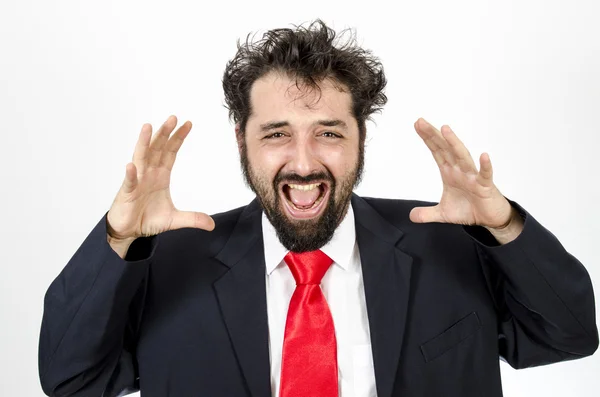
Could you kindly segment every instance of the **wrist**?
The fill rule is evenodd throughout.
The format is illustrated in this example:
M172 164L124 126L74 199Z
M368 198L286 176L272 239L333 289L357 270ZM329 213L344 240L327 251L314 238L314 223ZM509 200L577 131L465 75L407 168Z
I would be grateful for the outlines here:
M107 232L107 241L110 246L113 250L116 253L123 259L124 259L130 246L136 238L117 239L112 237Z
M496 239L496 240L502 244L505 244L517 238L523 230L524 226L524 220L523 218L517 209L511 206L511 215L508 222L500 227L485 227Z

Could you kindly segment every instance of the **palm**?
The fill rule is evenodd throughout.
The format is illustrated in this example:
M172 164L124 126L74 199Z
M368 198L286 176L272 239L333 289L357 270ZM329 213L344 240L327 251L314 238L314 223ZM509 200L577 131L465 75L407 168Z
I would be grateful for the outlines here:
M177 153L186 137L191 129L191 123L186 122L169 138L177 122L176 118L172 115L160 128L151 141L151 126L146 124L142 129L133 157L133 161L127 165L126 178L108 214L109 232L114 238L129 238L133 236L146 236L155 235L165 231L185 227L196 227L208 230L214 229L214 222L207 214L195 212L185 212L177 210L173 204L170 193L170 177Z
M170 172L162 168L148 170L144 175L138 175L139 183L131 202L125 204L124 208L130 212L137 221L135 227L136 235L147 236L154 235L166 231L171 223L171 220L176 210L170 195Z
M498 227L503 224L508 210L510 211L510 205L494 184L491 163L487 154L483 154L480 158L480 171L478 171L469 152L448 126L443 127L441 132L436 129L424 120L420 119L415 124L415 128L432 153L440 170L443 184L443 192L439 204L433 207L422 207L413 209L410 216L414 222L438 222L468 225L483 225Z

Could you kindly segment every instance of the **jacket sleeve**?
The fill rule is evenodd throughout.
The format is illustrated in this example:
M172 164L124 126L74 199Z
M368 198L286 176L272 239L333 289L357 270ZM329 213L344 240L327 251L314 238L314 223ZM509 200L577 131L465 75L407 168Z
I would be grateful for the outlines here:
M127 394L138 390L137 369L135 358L136 336L141 317L149 267L158 242L158 236L139 238L132 243L125 258L120 258L112 249L106 240L106 213L87 237L63 270L51 284L45 295L44 308L39 341L39 374L43 391L50 396L115 396Z
M502 359L517 369L543 365L592 355L598 347L598 334L595 317L594 293L590 277L583 265L573 256L565 250L557 238L516 202L509 200L512 206L516 208L524 219L524 229L518 238L501 246L486 228L475 226L464 226L465 230L474 239L480 262L498 314L498 333L499 353Z

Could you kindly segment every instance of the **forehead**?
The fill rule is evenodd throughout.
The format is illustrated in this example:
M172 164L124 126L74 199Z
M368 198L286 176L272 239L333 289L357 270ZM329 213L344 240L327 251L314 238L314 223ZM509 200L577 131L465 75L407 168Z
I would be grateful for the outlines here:
M277 119L286 120L291 124L308 124L317 119L336 119L349 120L353 118L351 110L352 104L352 99L346 87L329 79L325 79L319 83L320 90L305 86L300 82L281 73L272 72L256 80L250 91L250 100L252 112L249 121L261 123L268 120Z

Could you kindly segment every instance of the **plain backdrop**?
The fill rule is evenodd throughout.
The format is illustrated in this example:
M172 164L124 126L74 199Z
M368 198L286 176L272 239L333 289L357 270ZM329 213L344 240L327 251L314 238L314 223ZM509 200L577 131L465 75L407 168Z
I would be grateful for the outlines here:
M0 212L0 367L0 396L42 396L37 373L37 350L44 292L109 207L121 183L142 124L149 121L156 128L172 113L195 124L179 155L172 179L172 192L177 208L215 213L247 204L253 196L243 184L233 130L223 103L221 79L225 63L234 56L237 39L272 28L285 27L320 18L337 30L354 27L359 43L381 57L388 79L388 105L368 126L365 176L356 193L367 196L439 200L442 186L434 159L412 127L419 116L439 126L449 123L476 159L488 151L494 167L496 184L504 195L518 202L559 238L563 245L587 267L596 288L600 291L600 266L598 258L600 185L598 112L600 108L600 4L596 1L394 1L238 1L203 2L181 1L82 1L1 0L0 5ZM507 397L542 396L596 396L600 394L600 354L580 360L518 371L501 362L504 391Z

